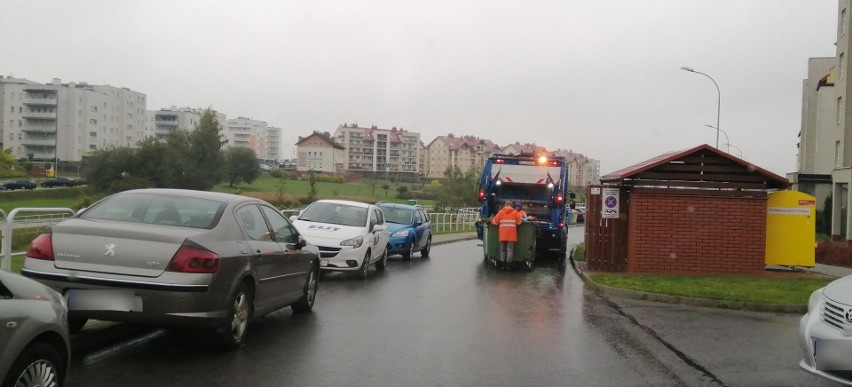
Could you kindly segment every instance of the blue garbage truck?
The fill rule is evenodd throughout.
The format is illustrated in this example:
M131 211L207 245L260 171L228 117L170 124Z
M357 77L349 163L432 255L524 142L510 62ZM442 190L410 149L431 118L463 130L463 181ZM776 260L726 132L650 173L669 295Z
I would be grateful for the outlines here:
M527 221L535 224L537 229L534 246L538 256L544 253L556 254L560 259L565 257L567 245L566 215L567 211L566 200L571 200L568 188L569 178L565 157L527 154L495 154L486 160L479 184L479 199L481 206L481 217L476 227L481 240L483 228L487 227L488 220L499 211L507 200L521 203L527 215Z

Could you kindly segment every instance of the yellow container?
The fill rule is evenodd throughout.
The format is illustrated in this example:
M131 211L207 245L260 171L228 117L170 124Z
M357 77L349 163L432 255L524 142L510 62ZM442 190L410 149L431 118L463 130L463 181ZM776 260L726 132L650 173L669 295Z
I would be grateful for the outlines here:
M813 196L794 191L780 191L768 195L765 264L770 265L814 267L815 263L815 247L816 201Z

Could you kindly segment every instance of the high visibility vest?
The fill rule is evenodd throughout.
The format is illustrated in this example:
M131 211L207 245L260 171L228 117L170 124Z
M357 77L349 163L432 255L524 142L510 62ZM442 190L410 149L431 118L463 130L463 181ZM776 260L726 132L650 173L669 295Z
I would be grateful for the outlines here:
M499 241L517 242L517 227L521 222L519 215L513 208L511 211L500 210L492 219L493 224L498 225L499 231L498 233L499 237Z

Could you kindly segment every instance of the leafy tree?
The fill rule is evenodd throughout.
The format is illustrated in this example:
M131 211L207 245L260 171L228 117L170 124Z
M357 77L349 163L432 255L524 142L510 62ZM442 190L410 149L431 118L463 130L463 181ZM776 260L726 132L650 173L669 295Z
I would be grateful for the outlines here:
M464 173L457 167L448 167L444 173L445 180L443 185L436 188L437 198L435 204L437 208L453 211L463 207L474 206L478 205L478 199L477 195L478 187L479 169L474 167Z
M258 166L259 162L253 149L240 147L233 147L225 150L226 170L226 174L229 181L229 186L233 187L235 183L242 181L250 184L259 177L260 171Z
M385 191L386 197L388 196L388 192L390 188L390 185L387 183L385 183L380 187Z
M186 149L186 161L188 173L184 176L183 184L184 188L200 190L208 190L221 180L225 164L225 159L221 148L227 141L223 140L219 133L219 122L211 109L207 109L202 115L194 130L187 135L188 145Z
M92 186L101 191L108 192L118 192L116 191L111 191L111 186L114 182L130 176L136 176L136 150L125 147L102 150L96 152L90 159L83 173L88 182L88 185Z
M315 199L317 192L316 184L317 180L316 172L312 171L309 171L308 174L309 189L308 198L309 201L313 201Z
M375 191L378 184L378 180L375 173L372 173L368 179L368 186L370 187L372 196L373 195L375 195Z
M186 156L181 150L182 142L186 139L186 134L182 132L177 132L167 137L166 142L150 139L144 140L139 143L134 153L134 164L126 171L132 176L141 177L151 182L151 187L166 188L183 188L183 182L186 171Z
M397 187L398 197L400 197L400 198L405 195L408 191L408 187L403 185L401 185Z

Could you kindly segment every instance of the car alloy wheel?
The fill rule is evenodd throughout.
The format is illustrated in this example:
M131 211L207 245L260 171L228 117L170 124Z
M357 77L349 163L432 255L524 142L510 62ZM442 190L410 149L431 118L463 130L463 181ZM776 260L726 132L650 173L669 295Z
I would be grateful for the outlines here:
M361 267L358 272L359 278L360 276L363 280L367 278L368 269L370 264L371 252L367 251L363 260Z
M425 247L421 250L421 257L424 258L429 258L431 246L431 235L430 237L427 241L427 243Z
M219 328L220 332L219 334L223 345L227 348L231 349L239 347L244 343L247 333L248 327L248 323L251 317L253 302L249 288L245 283L241 283L237 289L232 299L232 303L229 311L229 315L223 326Z
M302 313L310 312L314 304L318 288L319 271L318 267L313 267L310 271L306 282L303 296L298 302L292 305L293 312Z
M10 369L5 381L3 381L3 385L26 387L34 387L38 386L53 387L59 386L62 381L62 373L59 367L62 365L61 358L57 351L51 346L43 342L36 342L29 345L21 354Z

